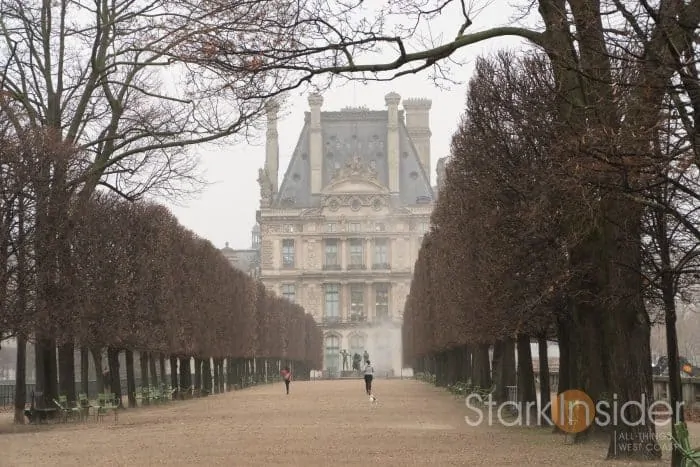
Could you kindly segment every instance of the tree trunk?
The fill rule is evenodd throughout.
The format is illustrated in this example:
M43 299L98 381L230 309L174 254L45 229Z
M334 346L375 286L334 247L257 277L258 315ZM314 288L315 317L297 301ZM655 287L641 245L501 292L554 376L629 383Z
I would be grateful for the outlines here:
M109 370L109 378L110 392L112 392L119 407L123 409L123 407L120 372L119 349L111 346L107 348L107 354Z
M226 362L227 369L226 373L227 385L227 391L231 391L234 387L235 382L234 381L234 376L235 368L233 359L231 357L227 357Z
M470 345L464 345L462 348L463 356L461 360L462 364L462 379L466 382L472 383L473 379L472 356L472 351ZM420 359L421 365L423 367L422 359Z
M191 364L191 357L180 357L179 361L180 365L180 371L179 373L181 389L188 395L192 385Z
M676 423L685 421L683 407L681 403L682 399L681 378L680 374L679 361L678 339L676 326L677 316L675 297L676 297L675 276L673 267L671 263L671 249L666 217L666 213L658 209L654 214L655 237L658 252L661 262L661 285L664 308L665 327L668 363L669 387L669 401L671 408L671 424L672 436L677 440ZM671 462L672 467L680 467L682 463L682 454L674 444L672 451Z
M650 324L642 296L641 259L641 207L634 203L623 199L604 198L600 208L604 214L595 232L585 240L571 258L573 263L582 267L575 269L585 271L583 289L590 294L576 294L573 321L578 324L576 339L584 350L575 352L578 359L577 372L581 379L575 382L596 402L616 397L617 407L624 407L613 420L608 452L608 459L624 459L647 460L658 459L661 452L657 443L654 423L644 416L651 402L647 396L653 394L650 343ZM622 420L641 421L641 423L622 423ZM641 404L645 407L641 410L636 404Z
M58 351L59 365L59 385L61 395L66 395L69 405L76 401L75 382L75 369L74 356L75 350L74 345L71 341L70 343L65 343L60 346Z
M141 351L143 352L139 352L139 358L141 377L141 388L147 388L150 386L149 375L149 370L148 361L150 356L149 353Z
M206 357L203 361L202 370L203 388L206 395L212 394L212 378L211 359Z
M507 398L507 390L506 386L503 382L503 376L502 365L503 361L504 343L501 339L494 343L493 351L492 364L493 382L495 387L493 395L494 399L499 402L504 402Z
M17 339L15 389L15 399L14 424L25 424L25 417L24 412L27 400L26 387L26 347L27 343L25 338L18 334Z
M213 377L214 381L213 388L213 393L219 393L220 376L219 369L219 363L217 358L213 359Z
M556 325L557 323L557 333L559 352L558 385L556 389L556 393L559 394L566 390L573 388L571 384L571 379L569 376L572 364L570 355L571 351L570 337L571 333L571 325L568 316L557 316Z
M164 373L161 373L160 377L158 377L156 369L156 354L152 353L153 352L148 352L148 358L150 379L151 385L155 387L159 387L159 382L161 384L165 384Z
M125 352L126 366L127 388L128 405L131 409L137 407L136 397L136 384L134 370L134 358L132 350L127 349Z
M166 380L167 382L166 373L165 357L163 354L159 354L158 358L159 362L160 372L160 381L162 385L167 385ZM151 358L154 358L154 354L152 352L151 354ZM174 386L170 389L174 389L175 387Z
M195 357L194 360L194 382L193 386L196 391L200 391L202 388L202 370L203 360Z
M551 420L551 392L549 375L548 356L548 344L546 336L539 336L538 341L539 369L540 410L543 416L543 422L546 421Z
M480 388L487 389L492 387L491 366L489 355L489 349L490 345L486 343L480 343L475 346L475 350L473 359L474 384Z
M448 384L453 385L458 382L458 369L460 364L459 359L461 352L459 348L453 346L448 352Z
M507 401L509 396L508 387L512 387L517 385L516 378L515 345L513 339L500 340L500 357L498 362L494 361L494 380L496 388L495 396L498 402L503 402ZM494 360L497 353L494 345Z
M523 410L527 412L532 412L536 411L537 403L537 397L536 393L530 341L529 335L519 334L517 338L518 366L517 378L518 380L518 401Z
M170 376L172 389L178 391L175 393L179 396L181 391L180 390L180 385L178 379L178 359L174 356L169 356L170 366Z
M86 398L89 393L89 381L90 377L89 366L89 352L88 348L84 346L80 346L81 378L80 393L85 394Z
M94 347L90 349L93 359L95 370L96 375L97 391L99 393L105 393L105 385L109 381L105 381L102 360L102 349L98 347Z
M26 256L28 244L25 226L25 204L24 195L20 192L18 199L19 204L18 219L18 238L19 242L16 253L17 281L17 294L16 311L18 315L25 315L28 311L27 307L28 295L27 278L28 272ZM14 424L25 424L25 419L24 411L27 401L26 381L27 359L27 340L22 333L18 333L16 341L17 348L16 353L15 386L15 399Z
M219 365L219 392L221 393L225 392L225 370L224 361L223 357L218 359Z
M37 392L43 392L43 396L46 401L50 401L58 398L58 387L57 356L55 340L47 338L38 338L35 346L36 372L36 377L35 386Z

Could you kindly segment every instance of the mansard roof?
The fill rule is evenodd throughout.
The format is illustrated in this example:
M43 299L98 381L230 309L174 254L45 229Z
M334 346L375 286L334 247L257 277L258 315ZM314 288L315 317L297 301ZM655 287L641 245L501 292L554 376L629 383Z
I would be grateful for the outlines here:
M387 133L388 119L388 111L371 111L364 109L346 109L341 111L329 112L321 112L321 124L323 152L322 171L322 183L324 187L331 181L334 171L356 156L360 157L363 164L373 166L377 173L377 181L388 187ZM278 192L273 197L272 206L280 207L284 206L304 208L320 206L320 195L311 195L311 178L309 154L310 112L306 112L303 127ZM404 206L423 204L434 201L434 193L429 180L429 174L423 168L413 143L404 124L403 111L399 111L399 196L396 202Z

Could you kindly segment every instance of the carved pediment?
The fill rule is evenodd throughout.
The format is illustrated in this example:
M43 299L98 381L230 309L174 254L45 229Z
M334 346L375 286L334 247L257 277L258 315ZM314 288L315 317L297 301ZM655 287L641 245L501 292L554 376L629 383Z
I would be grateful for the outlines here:
M337 168L334 172L329 183L323 190L324 193L367 193L388 192L378 179L378 174L373 161L369 162L363 160L360 156L356 155L351 159L347 160L344 165Z
M373 163L368 163L356 155L351 159L347 160L343 166L337 168L333 174L329 183L321 192L325 194L358 193L388 193L388 189L382 185L377 176L377 172Z
M357 177L352 177L344 179L340 179L333 181L323 189L322 193L326 194L337 193L335 194L346 193L383 193L388 192L387 188L377 181L373 180L364 179Z

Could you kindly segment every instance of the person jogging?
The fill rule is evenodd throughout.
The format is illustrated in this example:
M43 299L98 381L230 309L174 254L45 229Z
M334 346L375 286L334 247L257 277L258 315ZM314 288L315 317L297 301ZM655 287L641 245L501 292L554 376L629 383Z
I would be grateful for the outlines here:
M367 395L372 396L372 384L374 369L369 360L367 360L364 371L364 375L366 390Z
M286 393L288 396L289 392L290 384L292 376L291 372L288 367L284 367L280 372L285 384L286 388Z

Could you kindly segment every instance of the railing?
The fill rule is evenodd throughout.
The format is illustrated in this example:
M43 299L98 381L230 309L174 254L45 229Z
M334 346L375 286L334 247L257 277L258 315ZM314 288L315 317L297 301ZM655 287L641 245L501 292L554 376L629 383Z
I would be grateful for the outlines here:
M363 313L351 313L349 321L352 322L365 322L367 319L366 315Z
M682 400L686 408L697 405L700 401L700 378L690 377L681 377L681 386ZM664 400L668 401L669 389L669 380L668 376L653 376L653 401ZM550 371L549 376L550 388L552 392L557 392L559 385L559 375L558 371ZM535 370L535 375L539 382L539 372Z
M365 264L350 263L346 267L346 271L359 271L370 270L370 268ZM392 269L390 263L373 263L371 269L377 271L388 271ZM327 271L342 271L343 269L341 264L322 264L322 270ZM293 266L286 267L286 266L282 269L287 269Z
M700 400L700 378L694 377L681 377L681 398L686 407L690 407L696 405ZM669 376L653 376L653 394L654 400L668 400L670 391L669 384Z
M0 381L0 407L8 407L14 405L15 391L15 382L7 380L5 381ZM93 399L96 398L99 391L98 386L96 381L88 381L88 396ZM35 383L26 383L25 388L26 400L28 405L31 398L31 394L35 389ZM127 383L127 379L121 379L121 393L125 396L128 392ZM76 380L76 392L80 392L80 382ZM141 385L140 378L135 378L135 384L137 387ZM165 380L168 384L170 381L170 376L168 373Z

